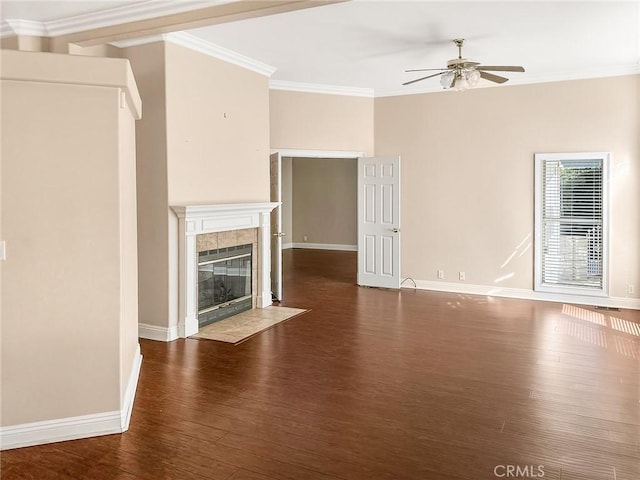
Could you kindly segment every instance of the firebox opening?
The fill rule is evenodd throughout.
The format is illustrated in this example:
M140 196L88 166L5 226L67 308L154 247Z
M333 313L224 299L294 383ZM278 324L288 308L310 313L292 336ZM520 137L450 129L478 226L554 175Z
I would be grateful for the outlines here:
M246 244L232 247L203 251L198 254L198 323L200 327L223 319L233 315L252 308L252 244Z

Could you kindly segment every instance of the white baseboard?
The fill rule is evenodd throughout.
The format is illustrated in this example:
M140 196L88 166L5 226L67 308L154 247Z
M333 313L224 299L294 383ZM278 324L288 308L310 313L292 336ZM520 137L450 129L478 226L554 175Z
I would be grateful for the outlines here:
M24 424L0 428L0 450L4 450L63 441L117 433L121 433L121 411L116 411L93 414Z
M283 243L282 245L282 249L289 249L294 248L293 246L294 244L290 242L288 243Z
M170 327L162 327L153 325L138 323L138 336L141 338L158 341L169 342L178 339L178 327L177 325Z
M137 344L136 350L129 376L126 389L122 403L121 416L121 431L125 431L128 430L136 392L143 357L142 357L139 344Z
M331 250L348 251L357 251L357 245L332 244L310 243L305 242L301 243L296 243L294 242L290 248L313 249Z
M578 295L556 294L523 289L478 285L474 285L462 283L443 282L420 280L415 280L416 285L415 288L407 278L407 283L402 285L403 288L413 288L423 290L429 290L455 293L502 297L575 304L632 309L640 310L640 299L617 297L599 297Z
M128 428L138 380L142 358L138 345L138 350L134 358L121 410L29 423L0 428L0 450L4 450L78 439L125 432Z

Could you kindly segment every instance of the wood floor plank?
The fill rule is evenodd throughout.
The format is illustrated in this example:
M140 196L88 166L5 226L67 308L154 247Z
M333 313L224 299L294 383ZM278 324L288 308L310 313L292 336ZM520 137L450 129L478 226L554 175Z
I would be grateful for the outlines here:
M1 452L1 479L74 479L351 480L405 479L470 480L495 477L496 465L543 466L546 480L637 480L640 476L640 311L605 311L585 306L437 292L362 288L355 285L356 257L354 252L287 250L284 255L286 296L281 305L309 309L308 313L277 325L236 346L203 339L184 339L169 343L141 340L143 362L129 431L125 433Z

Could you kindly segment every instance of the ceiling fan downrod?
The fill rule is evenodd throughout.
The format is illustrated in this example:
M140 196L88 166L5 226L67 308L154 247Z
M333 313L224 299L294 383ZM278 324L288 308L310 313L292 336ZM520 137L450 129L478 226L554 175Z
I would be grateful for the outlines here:
M465 39L454 39L453 41L457 47L459 52L458 59L460 60L462 59L461 52L462 47L464 44Z

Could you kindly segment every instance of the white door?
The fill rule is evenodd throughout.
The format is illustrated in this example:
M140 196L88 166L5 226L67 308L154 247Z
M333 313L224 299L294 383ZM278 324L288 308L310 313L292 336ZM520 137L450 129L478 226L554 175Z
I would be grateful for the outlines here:
M285 234L281 231L282 219L282 207L281 203L282 199L281 172L281 157L279 153L270 154L270 201L280 203L271 213L271 286L272 296L278 300L282 300L282 238Z
M358 268L357 283L362 286L400 288L400 157L395 157L358 158Z

